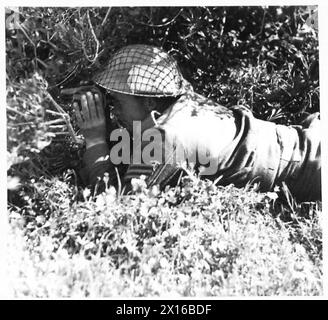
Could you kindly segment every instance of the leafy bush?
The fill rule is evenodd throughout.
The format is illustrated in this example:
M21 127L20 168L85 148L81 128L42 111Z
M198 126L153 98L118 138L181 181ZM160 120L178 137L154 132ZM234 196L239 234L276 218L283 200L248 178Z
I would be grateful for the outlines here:
M67 201L74 198L76 190L59 180L45 181L36 187L51 208L49 216L41 214L31 219L31 210L20 216L14 211L10 213L11 224L25 224L27 229L24 251L10 249L9 272L15 296L49 297L167 296L272 295L318 295L322 293L320 253L320 245L317 241L321 236L318 221L312 220L305 223L298 219L298 227L302 229L302 237L292 237L291 228L278 217L274 218L271 212L274 193L260 194L248 188L242 190L232 187L216 187L212 182L186 177L182 187L159 192L156 187L147 190L142 179L133 181L135 195L116 198L115 190L108 188L105 193L94 197L84 190L85 201ZM12 246L17 245L17 240L13 240ZM24 261L24 270L19 267ZM21 222L28 217L28 222Z

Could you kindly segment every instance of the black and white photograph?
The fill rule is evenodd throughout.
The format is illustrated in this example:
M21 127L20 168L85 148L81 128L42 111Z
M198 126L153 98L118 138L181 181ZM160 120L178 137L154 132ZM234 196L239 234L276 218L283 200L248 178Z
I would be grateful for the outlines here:
M187 6L78 6L5 6L5 14L6 156L7 174L6 209L2 213L4 276L0 297L7 299L193 299L251 297L320 297L324 295L322 182L321 163L321 127L319 66L327 58L319 53L319 5L221 5L215 6L203 4ZM130 315L140 311L147 318L152 311L146 308L136 310L123 304L115 313ZM198 311L190 306L169 310L181 314Z

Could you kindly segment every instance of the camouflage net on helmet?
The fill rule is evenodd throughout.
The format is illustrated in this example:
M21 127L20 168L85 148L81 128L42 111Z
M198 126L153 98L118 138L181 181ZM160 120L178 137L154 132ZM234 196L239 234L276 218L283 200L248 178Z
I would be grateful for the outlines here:
M130 45L119 50L110 60L106 68L94 77L94 81L99 85L107 90L127 94L142 96L151 96L155 97L170 96L177 96L187 92L187 83L183 78L175 60L162 50L153 46L143 45Z

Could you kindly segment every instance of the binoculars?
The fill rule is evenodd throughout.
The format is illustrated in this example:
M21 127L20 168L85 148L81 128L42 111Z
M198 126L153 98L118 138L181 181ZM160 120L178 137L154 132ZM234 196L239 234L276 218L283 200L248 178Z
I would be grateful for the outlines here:
M89 91L95 94L96 93L100 94L98 95L100 96L104 96L104 94L95 84L90 82L90 83L76 87L70 88L66 88L61 90L61 94L64 95L69 96L73 96L74 98L74 95L85 93Z
M103 105L106 106L105 111L105 115L106 113L109 121L109 118L111 122L117 124L117 126L122 127L122 125L119 120L116 116L113 111L113 104L110 95L105 92L100 88L93 82L88 82L90 83L80 85L80 86L69 88L65 88L61 90L61 94L65 96L72 96L72 102L77 102L81 108L81 102L80 100L81 94L88 92L92 92L94 94L98 94L101 99L103 99Z
M87 84L83 84L77 87L67 88L61 90L61 94L65 96L72 96L72 101L74 102L78 102L80 106L80 98L79 100L80 95L87 92L91 92L94 94L98 94L101 99L103 99L103 104L105 107L106 103L106 96L105 92L100 89L94 82L88 82Z

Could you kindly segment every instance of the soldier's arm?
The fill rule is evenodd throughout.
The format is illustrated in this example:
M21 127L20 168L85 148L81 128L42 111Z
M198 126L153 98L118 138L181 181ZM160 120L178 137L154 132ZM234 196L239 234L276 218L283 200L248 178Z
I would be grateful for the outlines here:
M140 141L140 145L136 149L140 149L142 152L141 162L131 162L124 176L125 192L129 192L131 189L131 180L134 178L140 178L143 174L148 187L155 185L158 185L162 190L166 185L174 186L177 182L181 174L183 174L183 170L176 161L175 149L172 144L165 140L166 136L164 131L157 128L147 129L147 136L157 137L152 142L144 141ZM150 157L150 150L154 151ZM132 156L131 160L133 160Z
M86 151L83 157L83 167L81 173L84 183L93 185L97 183L97 181L103 177L105 172L111 172L114 176L114 168L111 164L109 160L109 149L107 143L103 142L92 146L86 149Z
M105 172L109 173L111 182L116 180L117 175L114 166L109 159L110 151L106 139L106 121L104 111L104 102L100 93L95 93L88 91L83 93L75 95L73 105L75 112L77 122L84 137L86 142L86 151L83 158L83 168L81 171L82 178L85 184L90 185L94 185L103 178Z

